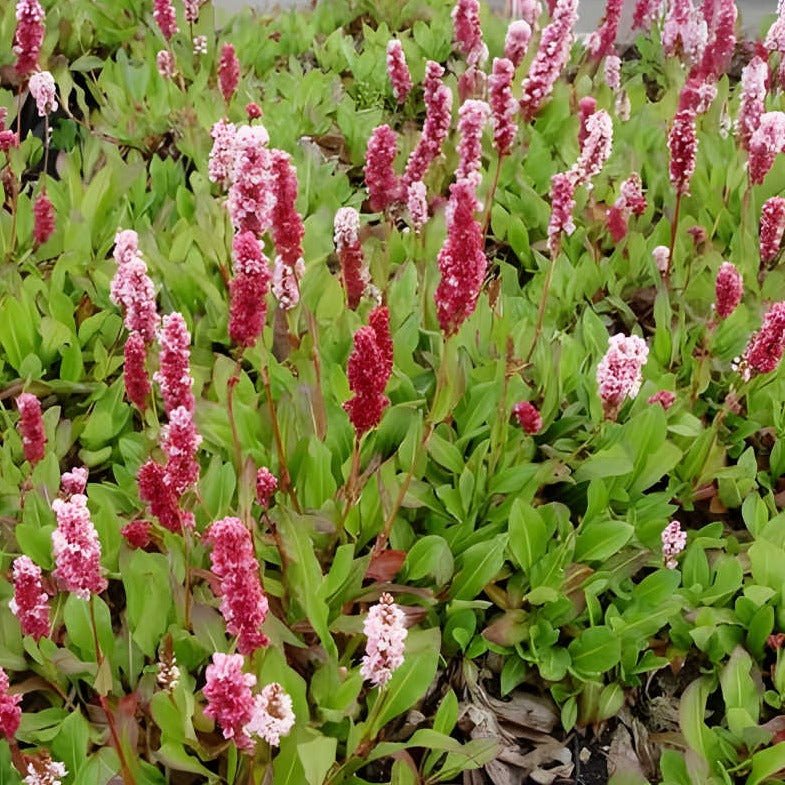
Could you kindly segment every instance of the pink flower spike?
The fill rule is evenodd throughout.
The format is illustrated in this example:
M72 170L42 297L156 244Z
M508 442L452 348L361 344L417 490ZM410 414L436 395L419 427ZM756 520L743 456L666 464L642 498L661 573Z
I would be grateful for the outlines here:
M777 111L771 111L761 115L759 125L750 138L749 147L748 169L751 182L757 185L761 184L773 165L776 155L785 151L785 112Z
M116 237L120 239L115 250L115 257L118 262L118 267L110 285L110 300L125 311L125 325L128 330L139 332L146 343L150 343L154 338L158 327L159 319L157 311L155 289L151 280L147 273L147 266L139 253L136 244L136 234L121 232Z
M586 121L586 137L581 147L580 154L571 171L575 181L575 186L582 185L589 186L592 178L599 174L612 152L613 124L610 115L604 110L599 110L590 115Z
M234 47L231 43L227 43L222 46L218 67L218 78L220 90L225 101L228 103L236 91L240 76L240 64Z
M218 184L223 188L227 188L230 182L235 153L234 149L236 136L236 125L223 119L218 121L212 126L211 133L213 144L208 161L208 177L210 181Z
M270 277L269 262L264 254L261 242L250 231L244 231L235 235L233 242L233 268L234 276L230 283L230 306L228 332L231 340L240 346L249 347L254 345L262 333L266 319L266 298L269 291Z
M48 71L40 71L35 73L30 77L29 84L29 89L31 94L36 102L38 113L40 117L45 117L58 109L58 104L56 98L56 87L52 74Z
M591 96L586 96L581 98L578 104L579 127L578 138L579 147L582 149L585 143L586 138L588 134L587 123L588 119L597 111L597 102L595 98Z
M494 129L494 144L501 157L510 153L517 131L517 121L518 105L512 93L512 84L515 68L512 62L505 58L494 58L492 73L488 80L489 98Z
M677 557L685 548L687 543L687 534L682 530L679 521L673 520L664 529L661 536L663 558L665 565L668 569L674 569L678 566Z
M12 694L9 692L10 684L8 677L4 669L0 666L0 737L5 737L8 741L13 741L19 727L21 719L21 708L18 704L22 701L22 696L18 694Z
M524 119L527 123L535 117L545 100L550 95L557 80L568 60L573 39L573 28L577 19L578 0L558 0L555 5L550 23L543 30L538 50L523 84L523 91L520 103Z
M89 472L88 467L76 467L69 472L64 472L61 476L61 494L66 500L71 496L75 494L84 494L86 489Z
M135 549L145 549L150 543L151 539L150 535L151 529L151 525L148 521L142 520L134 520L121 529L121 533L130 548Z
M101 571L101 545L87 506L87 497L82 494L73 494L68 501L58 498L51 503L57 520L57 528L52 534L52 543L56 567L53 574L66 591L74 593L81 599L88 600L92 594L99 594L105 590L108 584Z
M280 684L274 682L265 686L255 698L251 718L244 728L244 733L250 736L259 736L271 746L276 747L280 745L281 738L287 736L295 724L295 716L291 697L285 692Z
M764 47L771 53L777 52L781 53L785 52L785 4L779 1L777 10L778 16L771 26L764 40Z
M607 85L614 93L618 92L621 87L621 59L616 55L607 55L605 60L604 71L604 78Z
M153 15L156 22L164 37L168 42L179 30L177 24L175 11L172 0L154 0L154 10Z
M454 29L454 39L458 49L466 58L469 65L481 65L487 60L488 50L483 39L479 16L479 0L457 0L451 15Z
M622 334L617 334L609 338L608 350L597 367L596 377L605 414L608 419L614 419L625 400L637 396L642 383L642 370L647 360L649 350L644 340L636 336L626 336Z
M298 183L297 174L290 155L280 150L273 150L271 167L274 204L272 215L272 232L276 249L284 264L290 269L293 276L297 279L302 275L303 257L302 242L304 235L304 227L302 218L296 207L298 192Z
M643 193L641 177L637 172L633 172L621 185L621 195L625 202L625 205L634 215L639 216L645 212L647 205L646 199Z
M251 534L239 518L228 517L212 523L202 541L213 548L210 555L213 573L220 579L219 595L221 599L220 609L226 623L227 633L237 637L237 649L242 654L250 654L257 649L266 646L269 641L260 628L268 612L268 602L262 588L259 576L259 565L255 555Z
M263 111L261 107L255 102L250 102L245 106L246 115L249 121L250 122L263 116Z
M17 427L22 437L23 447L25 458L34 466L45 456L45 447L47 440L44 427L40 402L35 396L29 393L22 393L15 399L19 413L19 419Z
M652 405L657 404L661 405L663 409L667 411L672 406L676 399L676 394L671 391L663 390L651 395L646 402Z
M50 605L49 596L43 587L41 570L28 556L21 556L13 561L13 574L14 596L8 605L11 611L19 621L23 635L29 635L37 640L49 634L50 628Z
M196 22L198 19L200 10L201 0L184 0L184 15L187 22L192 23Z
M760 330L751 336L742 358L740 370L743 378L748 379L753 375L773 372L779 364L785 351L785 302L777 302L772 305L764 316L763 323Z
M189 365L191 337L181 313L175 312L164 316L159 338L159 369L154 375L154 381L159 385L164 403L164 408L167 414L179 406L184 406L189 412L194 410L194 397L191 390L193 383Z
M588 45L589 52L596 62L600 60L612 51L616 40L624 4L624 0L606 0L605 12L600 26L590 37Z
M191 528L194 522L192 514L181 511L179 507L179 498L171 487L166 482L166 471L164 467L152 460L148 460L140 468L137 475L137 481L140 499L147 504L152 515L157 518L162 526L173 533L181 533L184 528Z
M695 112L689 109L682 109L676 113L668 139L668 145L670 153L670 180L679 195L689 195L690 182L696 166L697 144Z
M543 424L541 414L534 405L527 401L523 401L514 405L512 410L513 415L524 432L530 435L535 435L541 431Z
M132 331L127 338L124 348L124 354L123 377L127 399L142 412L146 409L148 396L151 392L151 385L146 366L147 348L143 337L140 332Z
M34 216L34 229L33 234L36 246L39 246L45 243L51 236L56 229L54 208L45 191L41 191L34 204L33 210Z
M536 29L540 17L542 13L542 4L537 0L511 0L510 7L511 17L526 21L532 29Z
M662 30L662 43L666 56L682 56L688 65L696 65L701 59L709 37L706 22L701 13L693 4L692 0L672 0Z
M266 467L262 467L257 470L256 485L256 498L261 507L265 509L269 507L271 500L278 488L278 481L274 474Z
M737 18L737 10L735 0L720 0L716 2L704 2L705 21L712 35L704 50L698 69L703 78L713 82L719 79L729 68L736 43L735 31Z
M337 211L334 221L334 242L341 267L342 279L347 298L348 307L355 311L369 282L368 272L365 265L363 252L359 237L360 220L359 213L354 208L344 207Z
M658 270L663 277L668 275L670 267L670 250L668 246L658 245L652 251L652 257Z
M113 253L113 257L118 266L125 264L134 260L139 256L138 237L137 232L133 230L118 230L114 238L115 246Z
M397 153L397 135L388 125L384 124L375 128L371 133L367 146L364 172L370 200L371 209L375 212L382 212L399 200L401 188L400 179L396 174L394 168L394 163Z
M163 482L179 497L198 480L200 467L196 457L202 438L197 432L191 412L182 405L169 412L169 423L161 429L161 447L167 458Z
M760 119L765 110L765 99L767 91L768 65L761 57L755 57L743 68L741 80L741 99L736 127L738 136L742 146L745 150L749 150L749 143L753 133L760 123Z
M15 72L22 77L27 76L37 70L40 56L40 52L45 36L45 14L43 8L38 0L18 0L15 11L17 25L15 30L13 51L17 58L15 65Z
M244 658L239 654L225 654L217 652L212 655L212 662L205 670L206 683L202 691L208 703L203 713L215 720L221 729L225 739L232 739L240 750L252 752L254 744L244 729L253 716L254 702L251 689L256 683L256 676L243 672Z
M176 72L176 68L174 56L169 50L163 49L158 52L156 56L156 67L158 72L162 78L170 80L174 78Z
M561 238L562 232L569 237L576 229L572 216L575 206L575 181L570 173L557 173L551 177L550 199L551 203L551 214L548 226L548 248L552 259L558 254L561 248Z
M404 658L405 640L407 636L407 630L404 624L405 614L395 603L392 596L384 592L379 599L379 603L371 608L364 623L364 632L367 638L366 650L360 671L363 678L370 681L374 686L383 687L388 683L394 672L403 664Z
M468 100L460 107L458 127L460 138L458 147L459 163L455 176L457 181L466 180L472 183L475 189L479 186L481 179L480 171L482 162L482 135L483 129L491 113L489 105L485 101Z
M412 88L412 81L401 42L397 39L391 39L388 43L386 53L387 74L390 81L395 99L399 104L404 103Z
M744 290L742 277L734 265L729 262L723 262L718 271L715 286L715 310L719 318L724 319L731 315L741 301Z
M239 233L248 231L260 237L271 227L275 202L272 171L272 156L268 148L269 136L263 125L242 126L237 129L233 146L234 158L230 175L231 183L228 194L227 207L235 231Z
M759 248L761 261L765 264L772 263L779 252L785 230L785 197L772 197L764 203L761 211Z
M414 230L416 234L420 233L428 219L428 212L427 189L425 185L422 181L414 181L409 187L407 195L407 205Z
M527 21L521 19L510 24L506 33L504 54L506 58L510 60L516 69L525 57L532 34L532 28Z
M463 179L451 185L448 212L447 235L438 256L440 280L435 293L438 318L445 337L456 333L465 320L474 312L487 268L487 258L485 253L482 227L475 217L477 206L476 190L473 182Z

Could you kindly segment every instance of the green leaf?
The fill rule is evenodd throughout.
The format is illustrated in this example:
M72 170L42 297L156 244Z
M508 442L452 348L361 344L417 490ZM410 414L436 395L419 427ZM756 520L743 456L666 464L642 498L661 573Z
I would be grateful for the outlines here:
M577 537L574 557L576 562L603 561L620 550L630 539L634 532L634 527L624 521L612 520L592 522L586 525Z
M443 585L449 581L453 574L454 565L452 553L448 544L444 538L438 535L428 535L417 540L408 552L404 566L407 581L415 581L432 575L437 585Z
M579 637L569 645L568 650L572 660L572 670L580 674L600 674L608 671L618 663L621 657L621 640L608 626L599 626L584 630Z
M704 720L707 702L710 691L710 682L708 677L701 677L690 683L682 696L679 707L680 728L688 745L706 761L710 763L714 760L717 743L716 735L709 729Z
M169 562L162 553L147 553L139 548L125 553L120 564L120 570L126 594L128 619L134 641L148 657L154 657L160 640L168 625L168 618L172 603L169 573Z
M547 529L541 515L535 508L517 498L513 503L510 513L508 525L510 538L509 542L510 550L514 559L521 568L528 573L534 563L545 554L547 546Z
M322 785L324 778L336 759L337 739L319 734L307 741L301 742L297 745L297 751L305 774L305 778L309 785Z
M608 477L622 476L631 472L635 466L632 459L623 445L617 444L607 449L599 451L583 463L575 473L574 478L576 482L582 482L594 479L602 479Z
M465 600L474 599L481 591L500 571L504 562L504 553L509 537L505 534L484 542L477 543L466 550L460 558L460 568L453 581L450 595L454 599Z
M785 742L781 742L771 747L757 752L752 756L751 763L751 772L744 785L759 785L766 780L771 778L774 782L773 775L785 769ZM777 782L782 781L778 777Z

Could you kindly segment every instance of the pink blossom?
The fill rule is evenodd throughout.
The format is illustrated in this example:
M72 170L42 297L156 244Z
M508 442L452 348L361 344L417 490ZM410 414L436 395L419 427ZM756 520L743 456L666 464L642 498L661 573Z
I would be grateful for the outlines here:
M151 524L147 521L138 519L129 523L121 529L121 533L130 548L135 549L144 549L149 545L150 541Z
M45 117L58 109L58 104L56 98L56 87L52 74L48 71L38 71L31 76L29 82L29 89L31 94L36 102L38 113L40 117Z
M244 231L235 235L233 242L233 268L234 276L230 284L230 307L228 331L231 339L240 346L253 346L261 335L266 319L266 299L269 289L270 277L269 262L264 254L261 242L250 231Z
M447 235L438 256L438 262L441 275L435 294L437 313L442 331L447 336L454 334L475 309L487 268L482 227L474 216L477 206L475 187L471 181L464 179L458 181L451 186L448 213Z
M586 138L582 144L579 156L571 171L575 181L575 186L589 184L592 178L598 174L610 156L612 149L613 127L610 115L604 110L599 110L590 115L586 121Z
M651 27L652 23L661 18L663 12L664 0L637 0L634 8L632 29L636 30L640 29L647 30Z
M13 574L14 596L8 605L11 611L19 621L23 635L28 635L33 637L37 640L49 634L50 626L50 617L49 596L43 587L41 570L28 556L21 556L13 561Z
M491 112L489 105L485 101L468 100L460 107L458 127L460 138L458 146L459 164L456 173L456 180L467 180L472 183L474 187L478 187L481 179L480 172L482 160L482 132Z
M698 115L706 112L716 97L717 93L716 83L710 78L704 78L698 73L692 73L686 81L679 95L678 111L686 110Z
M16 403L19 413L19 419L17 427L22 437L23 449L25 457L32 465L36 464L45 456L45 447L47 440L45 432L40 403L36 396L30 393L22 393L16 399Z
M367 638L366 653L363 658L360 672L364 679L371 681L374 686L384 687L390 680L394 672L403 664L405 642L407 630L404 624L405 614L395 603L392 596L384 592L379 599L379 603L371 608L364 623L364 632Z
M164 37L168 42L179 30L177 24L175 11L172 0L154 0L154 9L153 16Z
M4 107L0 107L0 151L7 152L12 148L17 147L19 141L16 133L10 129L6 129L5 125L7 116L7 111Z
M412 88L412 81L401 42L397 39L391 39L387 45L386 57L387 73L392 86L393 93L398 103L404 103Z
M539 433L542 429L543 424L541 414L534 405L527 401L521 401L513 406L512 413L518 423L525 433L532 435Z
M245 106L246 115L249 121L250 122L263 116L263 112L260 106L255 102L250 102Z
M139 332L146 343L150 343L154 338L159 322L154 285L147 273L147 266L135 246L132 253L129 236L122 232L123 246L114 252L118 263L118 267L110 285L110 300L125 311L125 325L128 330Z
M736 128L742 147L748 149L751 136L760 123L760 119L765 110L766 85L768 76L768 65L761 57L756 56L743 68L741 80L741 98L738 118Z
M458 91L459 101L462 105L469 99L482 97L486 93L487 87L487 76L484 70L477 66L470 66L459 76L458 83Z
M676 399L676 394L671 391L665 390L661 390L647 398L647 403L652 405L657 404L661 405L663 409L667 411L672 406Z
M172 52L166 49L163 49L158 52L156 56L156 67L159 74L165 79L173 79L176 72L176 68L174 56Z
M21 708L18 704L22 701L22 696L18 694L13 694L9 692L10 685L8 677L4 669L0 666L0 735L10 741L14 739L20 724L21 718Z
M623 8L624 0L606 0L605 12L599 28L591 35L588 45L588 51L597 62L612 51L617 36Z
M202 438L197 432L191 412L183 406L178 406L169 413L169 423L162 428L161 437L161 447L167 458L165 468L164 481L179 497L198 480L200 467L196 457Z
M677 560L678 555L683 551L687 543L687 534L682 530L679 521L673 520L664 529L661 536L663 558L665 565L668 569L675 569L678 563Z
M670 268L670 250L668 246L658 245L652 250L652 257L658 270L662 276L667 276Z
M646 208L646 200L642 190L642 183L640 177L637 173L632 173L622 184L620 189L621 193L608 213L608 226L614 242L618 242L627 235L628 222L631 214L642 215Z
M408 187L407 198L407 205L414 230L416 234L420 233L428 219L428 212L427 189L425 185L422 181L415 181Z
M510 60L516 69L525 57L532 33L532 29L529 23L522 19L510 24L506 33L504 54L506 58Z
M42 191L36 199L33 209L34 217L34 229L33 234L36 245L42 245L50 238L56 228L54 208L45 191Z
M689 109L682 109L676 113L668 138L668 145L670 153L670 179L678 194L688 195L692 176L696 166L697 144L695 112Z
M254 702L251 689L256 683L256 676L243 672L244 658L239 654L225 654L217 652L212 655L212 662L205 670L206 683L202 691L208 703L203 713L215 720L222 730L224 738L233 740L239 749L251 752L254 747L254 743L246 732L245 727L253 715Z
M240 64L234 47L231 43L227 43L222 46L218 67L218 78L220 90L226 102L228 103L236 91L240 76Z
M768 263L773 261L779 252L785 230L785 197L772 197L764 203L761 211L759 247L761 262Z
M258 469L256 479L256 498L261 507L267 509L273 496L278 488L278 481L274 474L266 467L262 467Z
M299 279L302 275L304 265L302 243L304 232L303 220L296 206L298 191L297 173L290 155L280 150L272 150L272 184L274 200L272 215L272 233L278 256L288 270L286 286L290 292L288 299L291 303L288 307L293 307L299 300ZM282 297L276 295L284 308Z
M67 776L68 772L65 766L62 762L52 760L48 752L44 752L33 758L26 756L27 766L27 774L22 781L25 785L61 785L61 781Z
M736 43L735 30L737 15L735 0L719 0L716 10L713 4L704 2L704 11L710 10L705 20L712 33L711 39L705 47L699 66L699 71L703 78L713 82L720 78L726 71L730 65Z
M481 65L487 59L488 51L483 39L479 16L479 0L457 0L451 14L453 22L454 37L458 50L466 57L469 65Z
M276 256L274 262L271 288L281 310L290 310L298 304L300 299L300 287L299 283L304 273L304 260L300 257L293 268L284 263L281 256Z
M615 55L608 55L605 60L604 71L604 78L607 85L614 93L621 89L621 59Z
M760 330L752 335L748 343L742 358L741 369L742 376L747 379L756 374L768 373L774 371L781 361L785 347L785 302L777 302L772 305L764 316L763 323Z
M761 115L759 125L750 138L749 149L748 167L750 179L753 184L761 184L773 165L776 155L785 150L785 112L777 111L771 111Z
M132 230L118 230L114 239L115 245L113 256L116 262L119 266L132 261L139 255L138 238L136 231Z
M166 468L152 460L148 460L140 468L137 475L137 481L140 499L146 503L149 507L151 514L157 518L162 526L173 533L180 533L185 528L192 528L194 524L194 519L192 514L181 510L179 506L179 498L166 481Z
M578 102L579 129L578 136L579 147L583 149L588 133L588 129L586 124L589 118L596 112L597 106L597 102L595 98L591 96L585 96Z
M451 91L441 80L445 70L435 61L427 61L424 88L424 97L426 108L426 116L421 135L415 148L409 157L403 177L403 188L408 189L411 183L423 179L433 161L440 154L442 145L450 129L453 96Z
M389 327L389 313L386 307L381 306L374 309L369 316L369 326L360 328L354 335L354 347L348 361L347 374L353 397L343 405L359 437L378 425L385 410L390 403L384 392L392 372L393 364L393 347Z
M558 254L561 247L561 237L562 233L570 236L576 229L572 216L575 206L575 182L570 173L557 173L551 177L550 199L551 203L551 214L548 226L548 248L552 258Z
M207 39L206 35L200 35L193 37L192 41L193 47L193 51L194 55L206 55L208 51Z
M494 129L494 144L500 156L507 155L511 150L517 131L517 119L518 105L512 93L512 80L514 75L515 67L511 61L505 58L494 58L492 73L488 80L489 98Z
M202 541L213 548L210 553L212 572L221 580L218 595L221 599L220 609L226 623L227 633L237 637L237 649L242 654L249 654L259 648L267 645L269 641L260 628L268 612L268 601L262 589L259 574L259 569L250 532L239 518L227 517L212 523Z
M618 243L627 235L628 227L629 213L623 208L623 199L620 197L610 208L606 216L606 221L609 232L614 243Z
M196 22L198 19L200 10L201 0L184 0L184 15L187 22L192 23Z
M64 472L61 476L61 493L63 497L67 499L74 494L84 494L86 487L89 474L87 467L76 467L69 472Z
M87 600L94 593L99 594L105 590L108 584L101 571L101 545L87 506L87 497L82 494L73 494L68 501L58 498L51 503L57 520L57 528L52 534L52 543L56 568L52 574L62 585L65 590L73 593L80 598Z
M146 407L147 399L151 391L151 385L146 366L147 348L143 336L138 332L132 331L126 340L124 351L123 377L127 399L142 412Z
M764 46L770 52L777 52L781 53L785 52L785 4L779 1L777 10L778 16L771 26L764 40Z
M662 30L662 43L666 56L683 56L689 65L693 65L700 61L707 43L708 33L706 22L699 10L693 4L692 0L672 0Z
M614 420L626 398L634 398L639 392L642 382L642 370L647 360L649 351L645 341L636 336L626 336L620 333L609 338L608 350L598 365L596 375L599 391L606 417Z
M366 155L364 171L366 184L368 189L371 209L375 212L381 212L387 209L399 199L401 190L400 179L395 172L394 163L397 153L397 135L388 125L384 124L374 128L368 141Z
M337 211L334 221L334 241L337 253L341 266L342 278L349 308L356 309L368 284L369 278L359 237L360 218L358 213L354 208L344 207Z
M16 73L23 78L37 69L40 55L40 50L45 38L45 14L43 8L38 0L18 0L15 11L17 25L15 30L13 51L17 58L15 65Z
M510 7L511 17L526 21L532 29L536 28L539 18L542 13L542 6L539 0L511 0Z
M222 118L212 126L211 133L213 144L208 161L208 176L211 182L216 183L225 188L229 185L235 154L234 148L236 136L236 126Z
M250 231L259 236L268 230L272 223L272 215L275 203L272 179L272 157L268 148L269 136L263 125L242 126L237 129L234 146L234 160L232 165L231 180L227 203L227 208L236 232Z
M154 375L154 379L160 388L164 404L164 408L167 414L180 405L192 412L194 408L194 397L191 390L193 383L189 365L191 337L183 317L180 313L174 312L163 317L163 325L159 335L159 369Z
M254 735L261 738L273 747L279 746L281 738L289 734L295 723L295 718L292 699L284 690L280 684L274 682L265 686L255 698L250 721L244 726L244 732L248 735Z
M544 28L537 53L532 63L528 74L523 83L523 91L520 103L525 121L530 121L537 114L543 103L552 91L555 83L568 60L573 39L573 28L577 19L577 0L558 0L553 11L551 22Z
M744 289L742 277L734 265L729 262L723 262L718 271L715 286L715 311L720 319L728 318L741 301Z

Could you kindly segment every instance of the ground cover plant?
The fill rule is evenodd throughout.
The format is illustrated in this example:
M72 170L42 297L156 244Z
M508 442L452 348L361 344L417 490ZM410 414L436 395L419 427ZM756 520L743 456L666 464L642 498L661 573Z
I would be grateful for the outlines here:
M238 16L217 24L212 4L191 0L19 0L0 11L0 413L0 783L265 783L286 784L604 782L682 785L779 782L785 771L785 377L785 278L780 264L785 218L785 8L755 41L742 38L733 0L637 1L632 45L617 43L622 2L609 0L601 26L589 37L575 34L578 0L514 1L503 18L469 0L329 0L306 12Z

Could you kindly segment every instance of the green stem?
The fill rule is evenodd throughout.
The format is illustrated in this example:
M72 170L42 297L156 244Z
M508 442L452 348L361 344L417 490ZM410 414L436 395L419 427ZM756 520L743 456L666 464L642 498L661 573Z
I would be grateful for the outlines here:
M548 267L539 304L534 336L528 352L523 363L528 363L533 355L542 331L545 312L552 282L555 260L551 260Z

